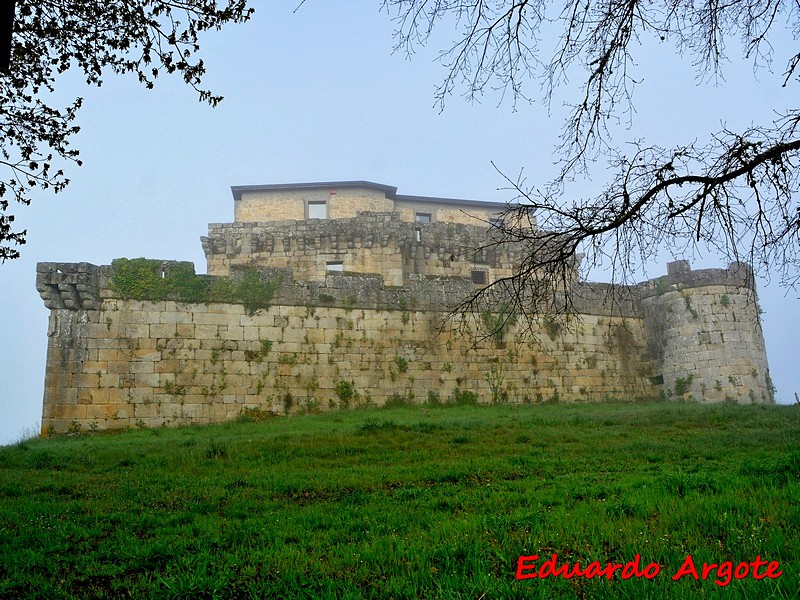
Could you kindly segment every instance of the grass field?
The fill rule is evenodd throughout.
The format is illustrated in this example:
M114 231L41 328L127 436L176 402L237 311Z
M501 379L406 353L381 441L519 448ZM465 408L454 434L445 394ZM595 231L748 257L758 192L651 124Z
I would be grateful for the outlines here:
M360 410L201 427L90 434L23 441L0 449L0 597L5 598L526 598L796 598L800 583L800 410L794 407L656 403L650 404L418 407ZM533 572L555 553L559 564L624 564L640 555L641 567L655 562L661 571L653 577L586 576L516 579L519 557L538 555ZM743 580L715 570L705 579L672 578L690 554L700 572L703 563L778 561L782 576L754 579L752 566Z

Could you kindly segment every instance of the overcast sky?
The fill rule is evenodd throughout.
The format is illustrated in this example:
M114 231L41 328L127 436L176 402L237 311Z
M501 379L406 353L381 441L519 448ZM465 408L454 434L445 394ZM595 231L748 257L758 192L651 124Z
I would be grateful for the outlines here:
M434 102L434 89L446 73L431 51L421 51L411 61L393 52L392 22L376 0L308 1L293 15L298 0L257 4L253 22L207 36L201 43L209 74L204 84L226 98L216 110L198 102L193 91L178 81L160 80L154 91L146 91L131 78L108 78L101 89L87 88L78 77L65 77L59 91L66 98L85 97L76 144L85 166L71 169L71 184L62 194L36 193L31 207L16 207L17 224L30 232L21 259L0 265L0 444L18 439L24 430L39 429L43 391L48 313L35 289L35 266L38 261L109 263L116 257L145 257L194 261L198 272L206 272L200 240L210 222L231 222L233 215L232 185L363 179L398 187L398 193L499 201L512 198L491 162L512 176L524 168L529 181L543 181L554 174L553 151L560 123L556 109L550 117L541 103L513 107L490 95L475 105L453 95L441 112ZM773 110L791 106L793 89L781 89L778 83L784 54L776 46L776 74L761 71L755 80L750 63L732 61L719 85L700 85L669 44L645 44L637 67L636 113L626 139L643 137L664 146L696 139L702 141L722 123L735 130L771 119ZM758 281L769 361L780 403L791 403L800 388L797 355L799 294ZM709 255L692 261L695 268L726 265ZM589 195L602 180L576 185L574 195ZM665 273L665 264L648 265L649 278ZM441 31L442 39L449 39L452 31Z

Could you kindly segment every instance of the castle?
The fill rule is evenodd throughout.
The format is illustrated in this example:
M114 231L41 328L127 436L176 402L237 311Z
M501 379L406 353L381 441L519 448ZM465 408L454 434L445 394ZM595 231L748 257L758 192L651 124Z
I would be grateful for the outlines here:
M291 413L389 402L442 402L476 398L481 402L601 401L659 397L707 402L769 403L774 400L750 266L736 262L727 269L692 270L685 260L668 264L667 275L632 286L617 286L616 302L608 302L609 284L574 282L576 315L562 320L543 313L522 324L523 317L482 337L463 335L464 331L478 332L492 314L463 314L458 330L446 327L451 309L477 290L513 272L523 250L514 244L486 245L506 206L498 203L399 195L394 187L362 181L233 187L235 222L211 225L202 240L208 275L196 275L193 263L122 258L105 267L82 263L39 263L36 286L50 313L42 427L44 432L218 422L252 411Z

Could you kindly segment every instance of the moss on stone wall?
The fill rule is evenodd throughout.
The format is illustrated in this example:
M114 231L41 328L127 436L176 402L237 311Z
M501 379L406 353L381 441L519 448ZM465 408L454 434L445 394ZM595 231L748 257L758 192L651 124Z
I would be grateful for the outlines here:
M112 267L114 271L112 282L113 288L123 299L148 300L158 301L165 299L169 292L171 281L162 276L161 261L140 258L136 259L128 259L122 258L112 261Z
M324 282L297 281L291 269L240 267L229 278L195 274L192 263L142 259L119 259L110 267L79 263L40 263L37 267L37 288L51 313L42 428L60 431L214 422L237 417L243 409L281 413L322 408L428 400L432 403L477 401L518 402L596 401L653 396L694 399L706 402L772 402L774 396L760 329L752 324L758 317L757 306L726 270L681 274L694 284L685 288L677 275L670 275L661 295L653 281L630 289L633 300L606 309L602 295L614 291L602 284L581 284L574 293L580 301L580 324L548 314L519 319L502 304L483 313L463 315L450 329L442 327L445 310L475 290L470 278L413 276L403 288L387 286L379 274L328 275ZM521 333L538 334L534 343ZM458 332L477 336L460 338Z
M146 300L153 301L170 300L194 303L208 303L212 302L242 304L250 315L267 308L276 290L280 286L281 281L263 281L260 272L254 269L244 270L231 277L213 277L195 274L193 265L189 263L165 263L159 260L142 258L132 259L120 258L112 262L113 274L111 283L114 290L123 299Z

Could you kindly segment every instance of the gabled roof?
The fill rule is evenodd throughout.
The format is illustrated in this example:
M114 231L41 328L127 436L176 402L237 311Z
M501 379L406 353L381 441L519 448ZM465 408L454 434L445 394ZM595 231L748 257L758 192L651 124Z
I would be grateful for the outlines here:
M321 190L355 189L357 188L375 190L384 193L386 198L403 202L434 204L452 204L469 207L480 208L495 208L499 210L507 208L507 203L484 201L397 194L397 187L367 181L359 180L357 181L318 182L231 186L231 191L235 200L241 200L243 193L251 192Z

